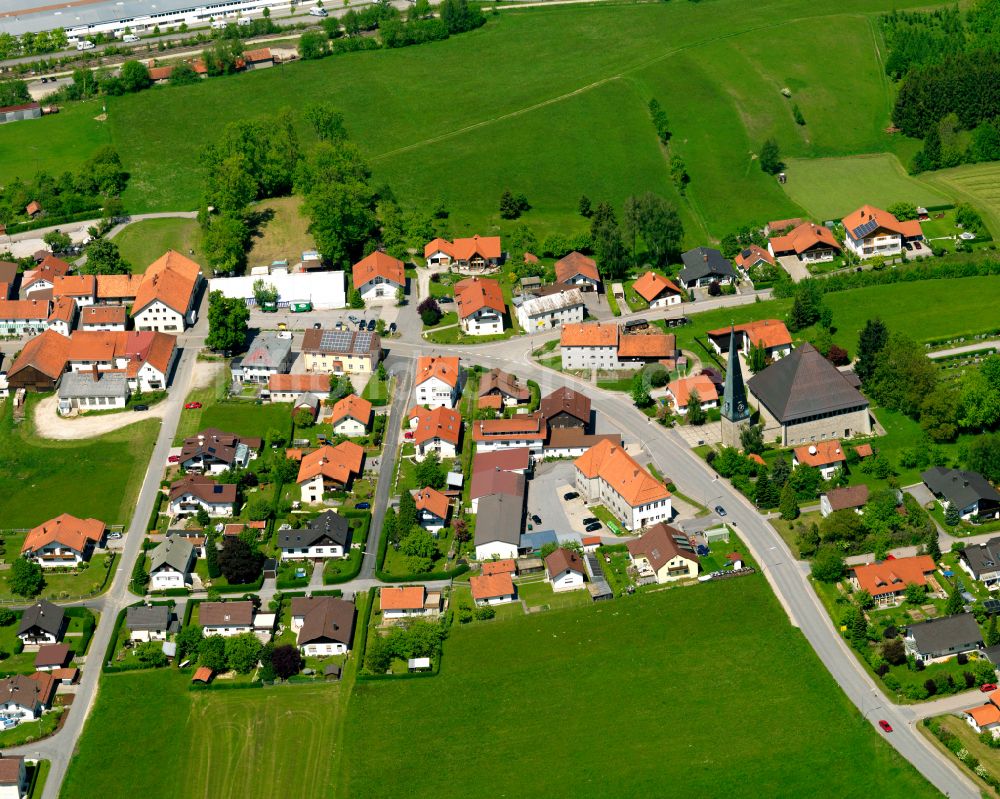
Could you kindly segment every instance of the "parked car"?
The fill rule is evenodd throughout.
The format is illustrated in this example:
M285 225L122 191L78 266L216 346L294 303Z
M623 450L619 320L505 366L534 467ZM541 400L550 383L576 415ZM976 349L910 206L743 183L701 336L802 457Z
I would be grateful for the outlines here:
M724 507L720 505L716 505L714 509L717 514L721 517L727 516L727 513Z
M585 532L595 532L602 529L603 524L599 521L589 524L585 528Z
M436 298L438 303L441 304L453 303L454 299L449 296L441 296Z
M600 520L596 517L589 516L591 517L586 517L581 521L585 526L600 522Z
M885 720L879 720L878 724L885 733L891 733L893 730L892 726Z
M122 533L117 531L112 531L107 534L107 538L115 540L122 538Z
M136 412L145 411L149 410L149 406L145 404L138 404L133 406L133 410Z
M356 509L364 510L368 510L371 506L369 502L360 502L355 505Z
M194 402L189 402L185 404L184 408L188 410L195 409L201 409L203 406L201 402L193 401Z
M180 460L180 456L178 455L172 455L168 457L168 463L178 463Z
M414 438L414 432L408 430L403 432L404 440L413 440Z
M988 693L997 690L998 687L997 684L989 683L981 685L979 690L984 693Z
M372 320L369 320L367 325L367 329L370 333L376 329L376 321L375 319L371 319Z
M319 322L317 322L313 324L313 329L321 329L322 327L321 323Z
M539 515L535 514L534 513L531 517L532 520L535 524L539 525L543 522L542 521Z
M397 330L397 325L395 322L391 322L388 327L388 331L390 334L394 334Z
M563 499L567 501L573 500L579 497L579 493L571 491L564 494Z
M351 314L349 315L348 316L348 320L353 323L358 324L361 320L355 315Z

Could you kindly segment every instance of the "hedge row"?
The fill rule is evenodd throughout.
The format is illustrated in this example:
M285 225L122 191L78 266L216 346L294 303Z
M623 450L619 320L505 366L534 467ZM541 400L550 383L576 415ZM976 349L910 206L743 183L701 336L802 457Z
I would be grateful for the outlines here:
M96 628L96 621L92 612L85 608L73 607L65 609L65 615L69 617L79 618L83 618L83 629L81 634L77 656L85 655Z
M454 569L437 572L408 574L404 575L391 575L384 572L379 569L376 570L376 577L384 582L406 582L423 581L446 580L453 579L471 570L469 564L463 564Z
M8 226L7 231L9 235L65 224L90 220L100 216L102 211L100 205L78 213L54 217L43 217L29 222L19 223Z
M370 622L374 607L377 588L373 586L368 591L368 598L364 614L360 624L358 625L352 652L358 653L357 668L357 676L359 680L362 676L362 672ZM355 604L357 600L357 596L355 596Z
M347 582L356 578L359 574L363 565L364 555L364 550L352 550L349 559L351 568L347 571L331 576L327 576L324 571L323 581L324 585L332 585Z
M218 690L231 690L254 689L264 688L265 684L259 680L247 683L219 682L214 681L207 684L191 682L188 686L188 690L193 691Z
M155 498L149 521L147 525L147 530L152 531L156 529L158 521L158 517L161 509L163 500L165 496L162 491L158 491Z
M221 594L244 593L252 593L260 590L264 581L263 573L254 583L229 585L224 587L212 587Z
M111 665L121 628L125 621L127 608L123 608L118 614L116 618L105 654L102 669L106 673L112 673L129 669L125 667ZM142 603L135 603L132 606L138 605Z
M188 588L172 588L153 592L150 593L155 596L171 597L180 596L186 596L190 593Z

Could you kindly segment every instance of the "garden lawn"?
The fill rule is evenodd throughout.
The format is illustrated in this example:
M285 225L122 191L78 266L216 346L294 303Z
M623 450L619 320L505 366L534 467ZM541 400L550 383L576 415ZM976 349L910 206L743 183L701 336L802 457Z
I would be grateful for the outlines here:
M822 221L839 220L865 203L884 208L896 202L905 201L923 207L950 204L954 192L943 192L918 178L908 175L896 155L881 153L848 157L815 159L803 158L788 159L787 169L788 181L783 187L791 199L806 210L812 218Z
M215 388L197 389L189 394L187 401L197 400L203 403L202 409L184 410L173 443L180 446L185 438L195 435L198 431L212 427L242 436L265 439L269 430L278 430L287 437L290 433L292 422L289 403L267 403L259 405L252 401L235 401L217 402L214 398Z
M87 723L60 795L65 799L98 799L122 795L122 786L127 784L129 794L155 799L197 799L271 799L277 795L321 797L333 795L336 762L339 751L337 732L342 712L340 684L265 689L188 691L189 676L170 668L146 672L105 675L95 708ZM120 759L113 768L107 768L107 755L123 742L129 740L133 757Z
M591 604L590 594L585 587L578 590L555 592L549 583L542 579L535 579L516 583L518 599L522 600L530 607L546 607L550 609L572 607Z
M345 732L339 795L375 797L416 796L465 797L482 792L484 775L493 773L498 762L516 762L518 767L504 770L505 795L594 797L661 795L664 773L684 773L685 794L738 796L875 795L882 797L935 796L935 791L887 745L845 698L799 632L790 626L762 577L753 577L661 592L498 624L454 626L445 646L440 675L433 679L356 684ZM551 708L576 706L586 696L587 719L553 728ZM444 698L461 712L438 716L436 735L426 735L426 711ZM441 747L441 740L474 741L487 731L490 746ZM725 746L719 747L720 702L726 717L741 720L727 727ZM503 652L503 658L483 658L483 652ZM517 690L524 685L543 686L544 690ZM599 727L600 746L593 745Z
M264 220L258 229L247 257L249 265L268 265L277 260L287 260L293 264L301 260L301 253L305 250L315 249L315 243L308 231L309 219L300 213L301 199L297 197L287 197L264 201L252 207L250 211L264 214Z
M109 524L125 524L129 522L159 427L159 420L149 420L136 423L104 436L76 441L56 441L35 437L30 419L37 397L29 395L25 421L14 427L10 402L0 407L0 519L4 528L31 528L64 511L83 518L96 517ZM52 506L56 497L58 507Z
M206 259L201 249L201 232L196 220L180 218L142 220L128 225L114 239L124 259L130 263L134 273L144 273L147 267L168 250L172 249L202 264L206 263Z

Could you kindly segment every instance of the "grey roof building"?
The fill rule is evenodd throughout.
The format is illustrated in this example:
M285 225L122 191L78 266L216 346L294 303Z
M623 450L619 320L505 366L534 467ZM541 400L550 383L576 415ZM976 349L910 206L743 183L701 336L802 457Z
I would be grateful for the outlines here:
M63 608L45 600L40 601L23 611L17 635L23 638L31 639L51 637L57 640L61 637L65 619L65 613Z
M975 579L982 581L988 585L1000 581L1000 537L995 537L978 544L969 544L963 550L959 552L960 566Z
M191 542L178 536L172 536L163 541L150 552L150 574L154 575L159 571L167 569L183 573L189 573L194 560L194 548Z
M517 547L520 542L523 523L524 505L524 495L519 497L508 494L492 494L479 499L476 517L475 546L479 546L495 542L503 542Z
M169 628L171 615L169 607L165 605L141 605L127 608L126 615L126 627L131 631L165 631Z
M922 480L937 497L958 508L961 516L966 517L973 515L986 516L996 516L1000 511L1000 493L979 473L939 467L934 467L921 474Z
M701 285L706 285L714 281L729 282L736 280L736 272L731 263L722 256L721 252L715 249L704 247L699 247L683 253L681 257L684 265L678 276L688 289Z
M280 530L278 538L278 545L280 549L285 550L302 549L314 546L321 546L338 545L346 551L350 546L352 541L352 530L346 518L332 511L326 511L314 519L305 528Z
M934 619L909 626L904 642L907 651L922 660L932 660L978 649L983 645L982 634L974 616L967 613Z
M126 377L122 372L100 371L95 374L91 372L68 372L62 376L58 393L61 401L78 401L82 399L91 399L104 398L127 401L130 393Z
M250 344L246 354L242 358L241 367L244 380L257 381L266 381L271 374L287 372L292 363L292 339L290 335L273 332L262 332L255 337Z

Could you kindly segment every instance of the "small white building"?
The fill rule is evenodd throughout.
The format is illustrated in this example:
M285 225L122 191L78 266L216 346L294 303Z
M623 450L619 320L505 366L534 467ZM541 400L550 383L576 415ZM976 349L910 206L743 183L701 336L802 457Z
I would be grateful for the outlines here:
M476 605L482 606L507 604L513 602L516 598L516 590L509 572L503 572L487 575L478 575L470 578L471 593Z
M383 252L375 251L352 266L352 278L354 287L360 294L366 305L383 304L389 301L394 301L399 291L406 286L405 267L403 262Z
M550 583L554 592L583 589L585 581L585 568L583 560L578 553L572 550L561 547L552 552L544 559L546 576L546 581Z
M320 657L346 654L350 651L356 619L356 609L354 604L333 596L293 598L291 604L291 628L297 634L296 642L303 655L309 657Z
M201 602L198 607L198 621L203 630L205 636L219 635L225 637L231 637L245 633L254 633L254 609L253 602L249 600L227 602Z
M125 625L132 641L144 642L153 641L166 641L169 633L171 617L170 609L165 605L138 605L127 608Z
M396 620L417 617L437 618L441 611L441 592L428 592L423 585L400 587L381 587L379 593L380 610L385 619Z
M309 522L306 527L295 529L290 528L280 530L278 534L278 544L282 560L300 560L305 559L318 560L347 557L350 551L352 536L352 531L347 519L329 509Z

